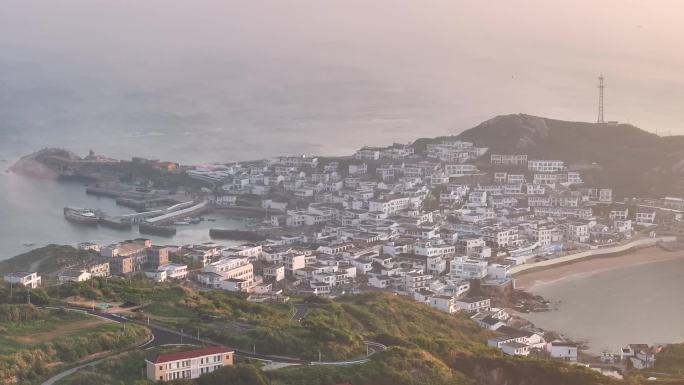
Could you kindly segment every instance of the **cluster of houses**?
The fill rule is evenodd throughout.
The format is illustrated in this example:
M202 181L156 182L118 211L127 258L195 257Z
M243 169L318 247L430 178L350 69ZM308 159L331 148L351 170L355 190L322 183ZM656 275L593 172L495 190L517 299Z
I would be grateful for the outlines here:
M514 266L541 259L555 258L571 250L595 248L633 238L637 227L659 224L665 219L680 220L684 202L669 197L667 208L657 202L614 202L613 191L605 186L586 186L579 168L554 159L529 159L527 154L494 152L469 142L445 139L433 141L423 146L397 144L387 147L364 147L350 157L332 159L303 156L277 158L259 161L182 168L188 177L210 182L216 188L205 191L206 197L216 208L237 206L241 196L257 199L268 216L260 228L270 230L268 240L228 247L210 243L181 246L159 246L144 238L102 246L90 243L79 244L79 248L92 251L98 256L84 265L70 266L59 274L59 281L83 281L97 276L143 274L156 281L189 280L206 288L251 293L253 298L281 298L288 293L328 295L365 290L385 290L405 295L447 313L466 312L482 327L501 333L488 343L511 355L528 355L531 349L543 349L552 357L576 362L577 347L564 341L545 341L540 334L508 327L508 313L492 306L491 298L514 287L508 271ZM41 281L29 273L15 273L4 280L35 287Z
M216 206L236 206L240 196L261 197L261 207L268 210L268 221L261 227L286 231L280 236L260 243L261 252L247 257L222 250L219 261L211 260L200 277L202 283L212 287L232 290L264 292L282 277L292 277L298 287L319 294L334 294L336 287L361 282L368 286L412 295L416 292L430 292L437 296L453 295L455 300L468 293L465 289L473 279L488 289L503 289L511 283L507 268L541 258L553 258L570 250L583 249L620 242L633 236L635 227L656 224L656 211L646 206L614 202L611 188L585 186L580 172L559 159L528 159L528 155L496 153L468 142L453 140L436 140L419 149L411 144L394 144L388 147L364 147L349 158L330 159L305 156L275 158L261 161L201 166L186 171L190 176L212 181L216 187L209 197ZM252 275L232 272L247 270L252 263Z

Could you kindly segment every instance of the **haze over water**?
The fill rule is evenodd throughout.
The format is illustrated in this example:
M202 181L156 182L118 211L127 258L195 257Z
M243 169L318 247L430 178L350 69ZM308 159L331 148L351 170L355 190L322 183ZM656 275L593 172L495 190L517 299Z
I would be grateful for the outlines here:
M0 4L0 154L24 152L47 146L63 146L82 153L93 147L97 152L123 158L139 155L190 162L221 161L297 153L346 154L364 144L382 144L461 131L495 115L522 112L562 119L592 121L596 119L596 78L601 71L606 75L606 119L631 122L646 129L683 134L684 110L680 109L684 87L684 53L671 47L684 47L680 22L684 17L684 6L677 0L649 1L626 0L555 2L536 0L486 2L383 0L267 0L249 1L217 0L179 1L3 0Z

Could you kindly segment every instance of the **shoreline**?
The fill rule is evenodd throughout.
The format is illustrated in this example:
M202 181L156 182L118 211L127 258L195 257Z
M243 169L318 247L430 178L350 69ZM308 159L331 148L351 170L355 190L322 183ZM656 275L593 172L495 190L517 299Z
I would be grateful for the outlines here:
M532 293L541 286L552 284L562 280L573 279L595 274L606 271L667 261L684 258L684 250L667 251L657 246L650 246L623 253L600 256L579 260L540 270L523 271L515 276L515 288L521 290Z

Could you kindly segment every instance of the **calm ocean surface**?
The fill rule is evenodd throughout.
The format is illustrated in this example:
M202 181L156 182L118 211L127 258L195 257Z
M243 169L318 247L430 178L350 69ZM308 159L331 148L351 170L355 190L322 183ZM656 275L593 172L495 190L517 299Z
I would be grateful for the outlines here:
M105 227L75 224L64 219L62 210L64 206L76 206L100 209L110 214L128 213L133 211L117 205L113 199L85 195L85 188L82 183L47 180L38 180L4 172L0 172L0 249L0 259L4 259L46 244L74 244L86 241L105 244L141 236L151 238L155 243L172 244L198 243L210 241L209 227L240 228L244 225L241 221L224 218L215 213L207 217L218 218L215 222L204 221L197 225L179 226L175 238L166 238L139 234L136 227L130 230L118 230ZM236 243L229 241L217 241L217 243L229 245ZM34 246L24 245L34 243Z
M684 302L681 297L684 292L684 259L674 260L617 269L560 281L537 287L534 292L554 302L558 310L542 313L529 314L524 316L543 329L557 331L575 339L588 341L591 351L597 353L605 349L616 351L622 346L631 343L667 343L684 341Z

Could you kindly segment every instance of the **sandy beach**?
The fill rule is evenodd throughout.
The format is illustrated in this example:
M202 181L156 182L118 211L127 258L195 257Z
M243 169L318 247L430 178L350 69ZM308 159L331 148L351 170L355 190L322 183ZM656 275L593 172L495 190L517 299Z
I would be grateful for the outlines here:
M684 250L672 251L666 251L656 246L639 249L635 251L619 255L609 256L599 256L553 267L538 271L523 272L515 276L516 288L528 291L532 291L539 286L575 277L598 273L603 271L666 261L680 258L684 258Z

